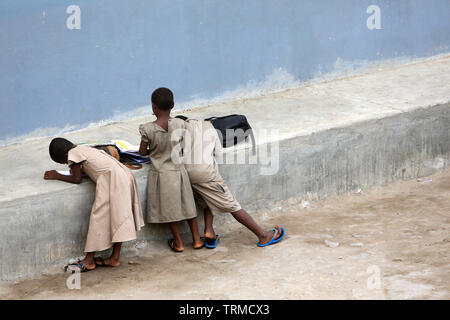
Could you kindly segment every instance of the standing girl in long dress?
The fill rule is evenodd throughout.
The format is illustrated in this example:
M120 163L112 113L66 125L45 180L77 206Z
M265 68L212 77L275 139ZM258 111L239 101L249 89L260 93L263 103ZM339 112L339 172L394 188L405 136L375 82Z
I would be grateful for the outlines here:
M159 88L154 91L151 98L153 111L156 117L156 121L140 125L139 130L141 135L140 154L145 155L149 154L151 161L147 186L147 223L167 223L174 237L168 241L169 247L176 252L182 252L184 248L178 225L179 221L187 220L192 233L194 250L204 247L204 243L199 236L195 203L191 186L187 172L181 160L181 147L180 143L183 138L185 124L184 120L171 118L170 113L174 105L173 94L168 88Z
M98 265L115 267L120 265L120 253L122 242L136 239L136 231L140 230L144 223L140 199L135 178L129 169L114 158L103 151L91 147L80 145L78 146L63 138L56 138L51 141L49 148L50 157L57 163L68 164L71 170L71 176L63 175L54 170L45 172L44 179L59 180L77 184L81 183L82 172L86 173L96 185L96 191L95 200L91 212L88 232L85 247L86 255L84 259L66 267L66 271L73 272L78 271L83 272L93 270ZM104 259L95 256L95 252L104 250L114 247L110 258Z

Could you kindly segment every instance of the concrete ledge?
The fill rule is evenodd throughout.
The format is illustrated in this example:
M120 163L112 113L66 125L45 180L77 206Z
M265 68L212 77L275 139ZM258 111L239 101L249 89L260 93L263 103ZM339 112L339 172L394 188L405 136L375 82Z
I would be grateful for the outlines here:
M208 116L235 113L245 113L255 129L278 129L280 133L278 140L257 138L259 149L269 142L279 146L279 171L273 175L260 175L263 164L221 165L222 174L242 205L253 215L282 205L284 201L292 203L303 199L314 200L375 185L382 185L398 180L425 176L447 167L450 160L450 90L449 83L450 57L337 81L313 85L253 99L234 101L187 112L190 117L201 119ZM42 180L44 170L58 167L48 157L48 144L51 138L46 138L0 148L0 166L2 170L0 193L0 280L8 280L36 274L82 253L94 194L94 184L87 180L80 185L72 185L56 181ZM138 143L138 124L151 119L137 119L98 128L90 128L64 136L76 143L122 138ZM157 225L147 225L139 235L139 240L127 244L127 248L138 253L139 248L148 246L149 241L166 238L169 230ZM147 168L134 172L138 183L145 208ZM233 154L250 153L247 145L226 151ZM216 220L219 224L230 219L229 215L222 215Z

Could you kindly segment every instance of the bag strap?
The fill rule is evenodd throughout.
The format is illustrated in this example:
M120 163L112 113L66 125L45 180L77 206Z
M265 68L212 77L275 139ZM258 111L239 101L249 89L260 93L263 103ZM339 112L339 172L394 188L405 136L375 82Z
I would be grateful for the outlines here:
M142 168L142 164L134 163L123 163L126 167L132 170L137 170Z

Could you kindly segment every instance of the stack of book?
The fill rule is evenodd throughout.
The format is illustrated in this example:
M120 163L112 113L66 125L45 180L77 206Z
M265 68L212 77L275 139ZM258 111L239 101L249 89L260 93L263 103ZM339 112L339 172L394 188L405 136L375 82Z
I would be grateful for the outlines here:
M146 163L150 162L150 160L148 156L143 156L139 154L139 146L135 145L132 144L127 141L123 140L111 140L110 143L118 148L119 151L122 158L123 157L129 159L137 163Z

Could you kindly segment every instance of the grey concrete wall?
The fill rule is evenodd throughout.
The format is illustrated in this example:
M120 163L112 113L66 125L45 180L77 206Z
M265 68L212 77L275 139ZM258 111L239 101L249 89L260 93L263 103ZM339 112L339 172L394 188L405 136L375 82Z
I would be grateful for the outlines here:
M233 192L244 207L257 218L259 213L287 202L321 199L361 188L424 176L447 167L450 160L450 103L403 113L390 117L362 122L346 127L330 129L307 136L301 136L279 142L280 170L276 175L260 176L260 165L221 165L221 172ZM94 193L94 183L87 181L80 185L59 191L2 202L0 214L3 220L0 226L0 279L6 280L40 273L48 268L66 262L68 258L79 255L83 250ZM148 241L165 238L169 235L168 230L162 226L147 225L139 235L139 240L126 244L129 250L148 245ZM144 205L147 169L135 172ZM232 217L226 214L219 216L217 222L231 221Z
M404 113L390 117L362 122L348 127L335 128L310 135L281 141L279 146L280 162L280 169L277 175L271 176L259 175L259 167L249 165L236 167L228 166L222 167L223 174L230 183L234 192L239 195L243 205L253 211L278 206L279 201L287 201L316 200L376 185L384 185L400 180L405 180L429 175L448 166L450 158L450 105L446 104Z

